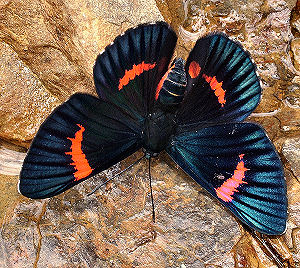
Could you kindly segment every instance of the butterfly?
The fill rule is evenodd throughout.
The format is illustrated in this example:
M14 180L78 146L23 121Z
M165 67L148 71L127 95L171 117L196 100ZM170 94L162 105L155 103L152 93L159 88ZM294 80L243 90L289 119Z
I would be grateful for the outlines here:
M35 199L52 197L59 194L115 164L143 148L147 158L154 157L164 150L191 177L217 199L245 224L262 233L274 235L283 233L286 227L287 209L286 186L282 165L274 147L261 126L253 123L243 121L257 106L261 97L261 89L255 66L250 57L240 44L228 38L225 34L219 33L208 34L197 41L186 61L179 58L171 62L177 39L176 33L164 21L151 24L144 24L128 30L117 38L97 57L93 71L95 85L98 97L81 93L74 94L64 103L54 110L41 126L33 141L25 159L20 175L19 190L24 196Z

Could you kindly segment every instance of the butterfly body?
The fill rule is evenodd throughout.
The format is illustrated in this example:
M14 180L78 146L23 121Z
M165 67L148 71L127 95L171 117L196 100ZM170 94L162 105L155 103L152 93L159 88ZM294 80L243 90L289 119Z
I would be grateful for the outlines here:
M287 214L286 184L280 159L273 145L262 128L258 125L242 121L258 106L261 95L261 89L254 65L249 55L240 45L221 33L209 34L199 39L185 62L177 58L169 68L177 39L175 32L163 21L153 24L143 24L122 34L98 56L94 68L94 79L98 98L87 94L76 93L55 110L43 123L32 143L24 162L20 176L19 191L24 195L31 198L45 198L57 195L96 174L108 168L143 148L147 158L153 157L163 150L189 175L244 223L254 229L266 234L280 234L285 231Z
M174 133L176 124L175 117L174 113L165 112L158 107L155 107L153 113L149 114L145 120L145 126L143 132L143 147L145 152L149 155L157 154L158 153L165 149L167 145L172 134Z

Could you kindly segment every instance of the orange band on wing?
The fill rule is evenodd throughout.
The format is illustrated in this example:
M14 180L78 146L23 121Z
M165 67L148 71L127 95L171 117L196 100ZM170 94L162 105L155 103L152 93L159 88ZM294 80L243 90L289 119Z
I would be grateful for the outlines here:
M233 196L234 192L238 192L237 188L242 184L246 184L248 183L242 180L245 178L245 171L250 170L246 168L242 159L243 159L244 154L240 154L242 155L239 155L241 161L238 163L236 168L234 171L234 175L230 178L225 181L221 186L216 189L216 193L219 198L226 202L230 202L233 200Z
M167 78L172 69L175 67L175 63L164 75L161 79L157 87L155 96L155 100L157 100L159 96L160 91L162 88L164 82Z
M218 101L221 105L223 107L226 102L225 97L225 91L222 87L223 82L218 82L215 76L213 77L207 76L206 74L202 74L203 77L209 84L211 88L214 92L214 93L218 99Z
M130 70L125 70L125 73L123 77L119 80L119 84L118 89L120 90L130 82L130 80L134 80L136 76L138 76L144 72L145 71L149 71L149 70L154 68L156 64L155 63L151 64L145 63L143 62L137 65L133 65L132 69Z
M76 125L81 128L75 134L75 138L68 138L72 143L71 148L70 146L71 151L69 152L64 153L72 156L73 163L71 163L77 171L75 172L74 173L75 181L78 181L86 177L91 174L93 170L90 166L87 160L85 155L82 150L82 147L83 133L85 129L82 125L78 124Z

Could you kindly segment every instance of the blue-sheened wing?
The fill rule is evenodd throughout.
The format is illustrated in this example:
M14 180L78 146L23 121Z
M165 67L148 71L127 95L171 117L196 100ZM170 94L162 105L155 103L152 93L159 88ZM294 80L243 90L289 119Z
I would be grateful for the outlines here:
M230 123L211 126L192 131L178 131L171 141L166 151L179 166L197 182L229 209L243 222L254 229L266 234L280 234L285 232L287 213L286 184L281 163L279 158L272 144L262 128L256 124L248 123Z
M177 121L179 125L192 125L200 122L212 123L235 122L244 120L256 107L260 101L261 93L261 89L255 66L251 59L249 54L244 50L240 44L230 39L225 34L210 34L197 41L186 62L187 83L187 92L182 104L177 114Z

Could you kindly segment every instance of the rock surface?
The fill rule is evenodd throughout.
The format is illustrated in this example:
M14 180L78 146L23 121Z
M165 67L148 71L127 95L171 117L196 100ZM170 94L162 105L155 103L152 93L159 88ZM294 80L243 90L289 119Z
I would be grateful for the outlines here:
M94 93L92 69L97 54L119 34L128 28L147 21L166 20L180 34L176 54L186 57L193 45L193 40L210 31L222 31L239 41L248 49L257 65L263 88L262 102L249 120L261 123L274 143L283 161L286 176L289 205L288 227L284 236L272 238L263 237L288 267L300 266L300 184L299 143L300 123L299 76L300 1L290 0L267 0L263 1L223 0L208 1L192 0L185 1L175 0L100 1L88 0L79 1L63 0L5 0L0 2L0 82L1 86L0 111L0 138L23 147L28 147L39 126L51 111L75 91ZM142 162L89 197L86 196L94 187L134 161L142 153L139 152L114 167L54 198L43 200L28 200L17 192L17 176L0 175L0 267L197 267L277 267L274 262L255 239L237 223L233 216L186 175L164 154L152 161L152 180L157 224L152 224L147 164Z

